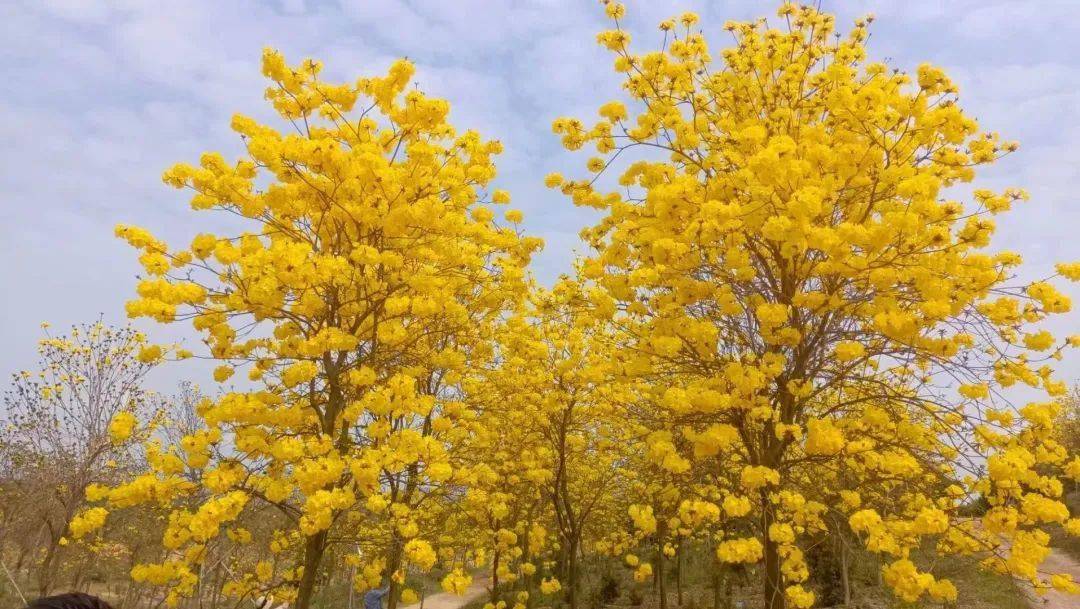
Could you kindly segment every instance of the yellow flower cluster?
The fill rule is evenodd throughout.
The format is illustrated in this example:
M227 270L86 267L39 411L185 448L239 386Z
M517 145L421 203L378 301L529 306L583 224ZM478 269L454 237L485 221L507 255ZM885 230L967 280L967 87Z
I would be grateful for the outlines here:
M633 522L636 529L643 535L651 535L657 530L657 521L654 515L652 506L635 505L628 507L628 512Z
M954 585L947 579L937 579L931 574L918 571L914 564L909 559L900 559L883 567L882 572L885 581L904 602L913 603L919 600L923 594L929 594L934 601L941 602L954 602L957 597L957 591Z
M725 540L718 545L716 550L717 556L721 561L731 563L755 563L761 560L763 553L763 547L760 541L755 538L742 538L740 539Z
M129 439L132 435L137 424L137 419L131 412L119 412L113 417L108 426L108 432L114 444L121 444Z
M81 512L72 518L68 526L70 533L75 539L79 539L90 533L99 529L104 526L109 512L105 508L99 507L92 507Z
M770 485L774 485L779 484L780 480L779 472L766 466L747 466L742 469L740 477L740 482L743 488L749 491L756 491Z
M813 419L807 422L806 448L807 454L812 455L830 456L838 454L843 450L845 443L842 431L831 421L827 419Z
M404 552L406 559L424 571L430 570L437 560L437 556L431 545L426 541L418 539L412 539L407 542L404 547Z
M444 591L459 595L463 595L472 582L472 577L460 569L455 569L449 573L443 578L441 584Z

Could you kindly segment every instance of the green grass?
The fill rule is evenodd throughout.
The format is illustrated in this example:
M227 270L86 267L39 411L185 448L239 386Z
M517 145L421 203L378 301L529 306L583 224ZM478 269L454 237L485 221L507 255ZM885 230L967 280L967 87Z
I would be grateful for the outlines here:
M1063 528L1059 526L1054 526L1047 531L1050 533L1050 545L1063 551L1074 558L1080 561L1080 537L1074 537L1067 535Z
M1025 592L1016 581L1010 578L982 570L972 561L959 558L947 558L939 562L937 572L941 576L950 578L958 589L958 607L962 609L1029 609Z

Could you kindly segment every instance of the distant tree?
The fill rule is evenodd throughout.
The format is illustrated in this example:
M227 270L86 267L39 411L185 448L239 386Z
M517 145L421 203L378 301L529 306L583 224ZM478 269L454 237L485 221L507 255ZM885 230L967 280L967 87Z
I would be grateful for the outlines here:
M73 327L66 336L48 336L39 342L39 370L13 374L11 387L3 393L4 425L0 432L0 445L5 463L3 478L4 545L18 547L18 567L30 566L35 572L40 596L54 590L65 546L70 538L69 528L81 526L77 517L87 502L86 492L92 485L116 482L118 473L132 464L136 439L132 434L135 417L151 417L152 394L143 387L143 380L159 358L161 348L147 344L145 335L129 327L115 328L100 322Z

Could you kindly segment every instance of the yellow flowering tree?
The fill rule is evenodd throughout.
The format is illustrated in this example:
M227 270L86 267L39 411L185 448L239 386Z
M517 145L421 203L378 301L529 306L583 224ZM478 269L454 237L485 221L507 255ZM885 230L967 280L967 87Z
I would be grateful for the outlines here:
M202 470L197 483L207 498L194 508L175 511L165 541L176 557L137 572L171 588L170 601L193 594L203 547L248 510L271 505L289 525L267 543L268 559L252 571L235 572L223 591L238 598L268 595L309 608L323 558L332 542L355 548L356 514L378 511L368 498L398 493L411 484L444 479L448 469L438 439L421 431L439 404L437 392L451 391L461 370L489 356L483 342L487 327L524 292L523 268L540 243L494 217L493 206L510 200L504 191L487 192L501 145L470 131L458 133L447 121L448 103L407 88L414 72L409 61L397 61L384 76L336 85L319 80L320 64L310 59L290 67L276 51L263 55L263 72L272 82L265 95L291 131L284 133L239 114L232 122L248 153L232 164L216 153L204 153L197 167L180 163L163 174L166 184L192 191L191 207L233 215L244 229L239 235L198 234L188 247L171 248L140 227L117 226L117 234L139 250L146 273L127 309L131 317L150 317L164 323L191 321L220 365L213 374L223 383L242 370L247 389L234 389L199 407L206 428L167 451L205 465L210 449L228 440L232 454ZM175 461L165 458L152 472L110 492L107 501L116 506L150 501L169 502L188 489ZM395 526L407 556L419 532L405 514ZM419 562L428 562L427 552L412 552Z
M26 371L13 375L11 387L3 394L5 424L0 435L8 467L2 483L5 511L14 521L7 525L20 533L12 536L35 560L38 594L45 595L54 587L62 564L74 558L65 559L66 546L89 530L105 524L106 512L99 508L85 509L97 486L114 482L136 464L133 448L144 434L135 429L136 417L150 418L154 410L153 394L142 385L163 349L147 343L145 335L129 327L115 328L100 322L72 327L67 335L53 336L46 330L46 338L39 341L40 369L34 372Z
M444 529L459 548L451 563L464 571L466 557L472 558L476 567L486 567L490 574L490 603L510 602L509 592L516 589L513 606L517 609L534 606L544 563L550 555L551 519L550 504L546 490L553 478L551 449L542 431L544 373L536 320L529 312L527 301L498 327L495 357L488 367L474 371L465 382L466 401L476 414L473 431L463 452L467 461L464 494ZM459 585L464 579L455 577L443 583Z
M583 234L596 253L582 263L583 274L597 289L593 302L627 337L619 355L632 376L663 388L668 415L694 435L716 431L718 449L740 463L740 493L752 502L751 529L718 544L721 560L763 564L762 590L769 609L814 604L798 544L801 537L820 530L825 509L841 509L870 549L888 559L883 578L904 601L955 599L955 587L914 565L908 553L927 539L937 539L939 552L982 553L986 566L1045 584L1037 568L1047 552L1043 524L1066 521L1060 475L1080 475L1080 459L1070 456L1051 434L1057 397L1066 390L1048 365L1071 342L1055 339L1039 322L1071 307L1049 278L1028 283L1016 281L1019 255L990 249L995 220L1028 197L1021 190L950 189L973 181L977 167L993 163L1017 147L980 128L958 105L956 88L940 69L924 64L912 75L866 58L867 18L836 39L832 16L786 2L779 10L780 28L765 21L725 24L737 44L713 55L692 13L662 24L663 49L636 54L619 22L626 9L613 1L606 7L617 28L599 34L598 42L612 51L630 101L605 103L595 124L563 117L552 125L567 149L596 148L585 178L567 181L555 174L546 181L580 204L605 210L606 216ZM888 500L857 509L855 502L829 506L806 497L807 467L834 471L854 467L868 484L883 479ZM967 496L984 494L992 506L979 528L963 523L956 512ZM1044 391L1051 401L1013 405L1009 389L1017 384ZM619 190L604 192L602 174L617 165ZM1077 280L1080 265L1061 264L1059 274ZM943 484L907 486L902 481L931 478ZM1072 588L1066 578L1052 579L1061 588Z
M621 426L616 416L614 393L618 387L604 383L608 341L601 335L606 327L594 323L585 312L586 301L578 283L562 279L552 290L539 293L535 296L532 376L535 383L538 411L533 423L546 445L551 478L544 491L550 507L554 528L559 540L558 573L568 606L575 609L579 606L581 572L580 557L589 538L597 536L598 519L622 481L621 459L624 453L617 436ZM520 370L518 378L531 373Z
M492 333L497 326L478 320L479 325L466 335L470 343L456 344L441 336L430 368L417 367L410 372L408 383L417 387L416 408L394 408L383 414L367 413L368 429L384 434L386 439L374 454L380 466L378 491L367 496L363 510L349 514L344 526L358 529L357 560L364 563L364 570L354 584L361 590L379 586L381 573L371 565L379 564L390 578L389 608L394 609L406 591L403 586L409 566L427 572L437 562L441 539L445 537L448 519L461 509L461 495L474 481L473 438L481 424L476 408L467 398L468 377L473 374L472 369L485 367L492 357ZM445 547L452 550L457 545L453 542Z

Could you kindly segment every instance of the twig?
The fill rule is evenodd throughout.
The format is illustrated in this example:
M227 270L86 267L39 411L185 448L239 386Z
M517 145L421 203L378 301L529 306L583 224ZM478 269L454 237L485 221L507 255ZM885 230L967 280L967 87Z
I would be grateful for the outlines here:
M2 567L9 580L10 580L13 587L24 605L27 605L27 600L21 591L13 576L9 570L4 562L0 559L0 567Z

